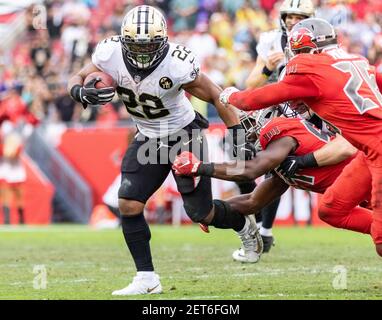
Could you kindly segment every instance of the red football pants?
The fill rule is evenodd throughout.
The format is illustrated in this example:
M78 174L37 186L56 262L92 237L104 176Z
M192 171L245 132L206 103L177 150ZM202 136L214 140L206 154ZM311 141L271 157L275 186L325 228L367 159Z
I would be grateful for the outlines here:
M372 178L363 153L360 151L356 158L346 166L340 175L333 184L325 192L319 204L318 212L321 219L334 227L346 229L363 233L370 234L374 222L372 212L364 208L357 207L360 203L366 200L370 200L372 182Z
M371 228L371 234L373 238L375 244L382 244L382 167L374 167L373 165L374 163L367 160L368 164L368 168L370 171L372 178L372 191L371 204L373 212L373 222Z
M365 163L358 159L358 166L354 165L354 170L353 177L349 179L349 183L353 184L353 189L352 193L365 192L360 189L365 187L365 185L354 185L360 181L364 181L366 184L366 179L359 176L366 173L366 169L361 167L363 166L368 168L372 182L371 203L373 214L373 219L371 227L371 234L374 242L377 246L377 251L380 256L382 256L382 123L380 119L374 119L371 117L365 116L365 121L369 124L358 129L358 132L348 132L344 136L357 147L365 152Z

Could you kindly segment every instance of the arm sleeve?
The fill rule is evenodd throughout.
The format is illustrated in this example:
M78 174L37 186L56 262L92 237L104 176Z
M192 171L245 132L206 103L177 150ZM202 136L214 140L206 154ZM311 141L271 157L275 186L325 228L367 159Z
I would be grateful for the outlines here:
M249 89L242 91L232 93L229 99L229 103L242 110L256 110L264 108L287 101L310 97L314 97L319 95L319 90L308 75L287 75L284 80L279 82L255 89Z

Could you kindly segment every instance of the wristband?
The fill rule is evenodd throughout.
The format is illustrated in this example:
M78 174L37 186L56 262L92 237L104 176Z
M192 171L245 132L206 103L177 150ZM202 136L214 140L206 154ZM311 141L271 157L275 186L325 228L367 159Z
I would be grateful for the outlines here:
M262 70L262 74L263 74L268 77L272 75L271 74L273 73L273 70L270 70L266 67L268 66L264 66Z
M78 85L75 85L71 88L70 93L71 97L75 100L79 102L83 102L81 101L80 92L80 91L82 87L83 86L76 84Z
M318 164L314 156L314 154L313 152L300 157L299 156L298 163L298 167L302 169L305 168L313 168L318 167Z
M214 172L214 163L201 163L198 169L197 170L198 175L207 176L212 177Z

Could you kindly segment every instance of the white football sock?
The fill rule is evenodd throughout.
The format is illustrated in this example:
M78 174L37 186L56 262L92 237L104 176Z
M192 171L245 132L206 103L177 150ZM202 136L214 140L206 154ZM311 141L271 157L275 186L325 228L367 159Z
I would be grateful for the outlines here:
M272 229L267 229L263 227L261 227L260 230L260 234L263 236L273 236L272 231Z
M138 274L136 275L139 275L145 278L150 278L154 276L155 274L155 272L153 271L141 271L136 273Z

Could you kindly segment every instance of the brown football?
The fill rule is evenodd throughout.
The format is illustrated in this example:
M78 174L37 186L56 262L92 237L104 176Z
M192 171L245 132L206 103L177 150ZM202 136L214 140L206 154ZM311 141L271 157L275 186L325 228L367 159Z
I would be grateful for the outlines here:
M102 72L94 72L90 74L89 74L84 81L84 85L86 88L87 83L91 81L93 79L98 77L102 80L96 83L96 88L99 89L107 87L113 87L114 89L116 88L116 84L114 80L109 74Z

